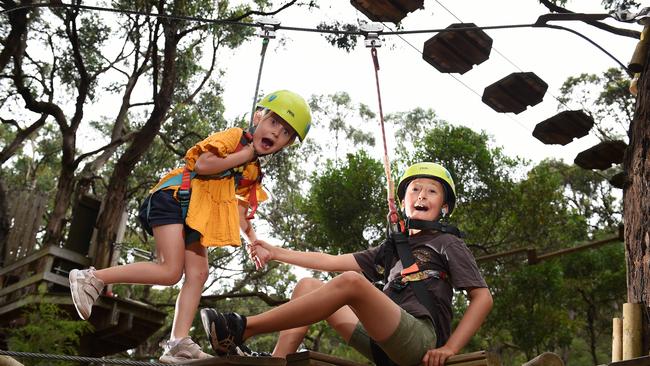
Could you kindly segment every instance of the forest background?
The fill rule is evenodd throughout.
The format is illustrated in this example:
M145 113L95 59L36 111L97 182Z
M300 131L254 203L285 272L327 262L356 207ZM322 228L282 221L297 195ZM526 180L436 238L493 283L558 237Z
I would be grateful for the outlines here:
M241 85L226 76L227 57L252 41L259 42L251 28L57 8L9 13L0 28L0 119L2 205L17 189L45 192L49 198L44 227L35 246L58 245L65 241L74 203L86 193L104 200L105 207L97 222L97 245L108 247L114 242L123 211L129 216L120 263L143 259L134 254L153 251L153 241L137 226L136 209L163 172L179 164L186 150L211 132L247 123L246 103L234 108L223 98L232 92L252 98L252 82ZM467 234L466 242L476 257L530 247L542 254L614 234L621 220L620 193L606 180L617 172L616 167L604 172L585 171L558 158L533 159L507 153L486 130L441 117L429 103L406 110L390 110L385 119L389 125L393 179L410 163L431 159L445 165L456 179L460 205L452 218ZM342 81L340 90L308 96L316 123L307 141L276 156L265 165L265 184L273 199L259 210L256 228L278 244L297 249L341 253L361 250L382 241L386 215L385 184L379 146L376 105L354 99ZM517 255L479 263L496 300L493 313L466 350L488 349L500 354L505 365L516 365L544 351L558 352L569 365L600 364L609 359L611 317L618 316L626 294L624 248L618 243L531 265ZM251 314L287 300L299 274L287 266L272 264L257 272L241 249L221 248L210 250L211 273L201 304ZM597 140L625 139L635 106L627 75L618 68L605 68L599 72L573 75L552 91L557 111L579 104L592 114L597 124L590 137ZM278 3L264 1L236 4L207 1L162 3L124 1L92 3L118 8L210 18L250 21L252 17L286 12L311 12L331 5L326 2L293 1ZM172 313L178 287L115 286L114 293L158 306ZM308 348L358 360L363 360L322 323L313 327L304 343ZM140 359L157 356L159 342L169 336L170 323L138 348L118 357ZM351 53L364 46L349 38L330 38L334 46ZM274 335L255 338L250 345L256 350L271 350ZM32 351L35 344L24 343L25 332L9 330L14 345ZM603 11L639 5L628 1L604 1ZM461 292L454 305L457 318L467 304ZM0 234L5 235L12 225L7 217L0 217ZM539 1L548 12L567 2ZM265 72L278 76L284 73L271 65ZM195 338L207 346L197 323ZM321 26L353 26L328 21ZM55 352L44 342L42 352ZM4 1L3 10L17 4ZM330 274L314 273L326 279Z

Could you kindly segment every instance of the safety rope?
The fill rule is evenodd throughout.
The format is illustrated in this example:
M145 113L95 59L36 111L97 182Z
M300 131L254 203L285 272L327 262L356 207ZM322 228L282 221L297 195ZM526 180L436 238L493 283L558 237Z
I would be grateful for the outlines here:
M383 111L378 71L380 69L376 47L380 46L380 42L377 36L378 32L376 29L374 33L368 33L366 35L367 39L366 44L370 48L376 82L381 131L384 151L383 162L387 185L387 202L389 211L388 216L389 229L393 232L399 231L399 218L393 192L394 194L394 185L388 156L388 152Z
M249 123L249 127L253 127L254 123L253 124L254 116L256 111L257 99L261 78L263 66L265 58L266 51L268 47L269 42L269 38L265 37L262 42L262 47L260 63L258 73L253 101L250 119Z
M120 365L141 366L169 366L165 364L154 362L138 361L119 359L112 359L63 355L49 354L26 352L20 352L0 350L0 355L3 355L21 358L43 359L47 360L68 361L72 361L82 363L89 363L112 364ZM190 362L183 364L178 365L190 365Z

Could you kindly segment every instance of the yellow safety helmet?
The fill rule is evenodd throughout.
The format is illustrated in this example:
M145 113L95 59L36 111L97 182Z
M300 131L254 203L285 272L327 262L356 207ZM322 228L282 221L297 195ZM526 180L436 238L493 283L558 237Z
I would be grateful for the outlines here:
M441 182L445 191L445 202L448 206L448 214L451 215L455 206L456 196L455 185L449 171L440 164L429 162L420 162L412 165L408 167L400 179L397 190L398 197L400 201L404 199L407 187L410 181L416 178L431 178Z
M257 106L271 110L285 120L296 132L301 142L305 139L311 125L311 118L310 107L302 97L295 93L287 90L279 90L264 96Z

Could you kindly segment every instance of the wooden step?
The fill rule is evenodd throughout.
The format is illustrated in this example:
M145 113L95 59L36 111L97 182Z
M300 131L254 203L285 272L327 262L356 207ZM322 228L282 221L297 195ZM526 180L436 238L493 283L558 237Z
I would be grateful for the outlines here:
M224 366L286 366L287 362L284 358L270 357L261 357L239 356L227 356L223 357L217 357L189 362L193 366L209 366L213 365Z

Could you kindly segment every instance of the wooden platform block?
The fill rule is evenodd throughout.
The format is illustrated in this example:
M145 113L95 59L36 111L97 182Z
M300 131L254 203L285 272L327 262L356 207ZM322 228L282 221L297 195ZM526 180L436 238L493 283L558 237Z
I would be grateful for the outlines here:
M238 356L227 356L223 357L217 357L189 362L188 365L197 366L283 366L287 365L287 361L283 358L271 357L260 357Z
M495 354L485 351L478 351L476 352L456 355L451 357L447 359L445 365L450 366L499 366L500 364L499 358Z
M287 366L362 366L365 365L348 360L317 352L309 351L298 352L286 356ZM491 353L484 351L478 351L476 352L456 355L451 357L447 360L446 365L451 366L496 366L500 365L498 357Z
M340 366L365 366L364 364L360 364L349 360L337 357L322 353L311 351L305 351L287 355L286 359L287 363L287 366L331 366L335 365Z

